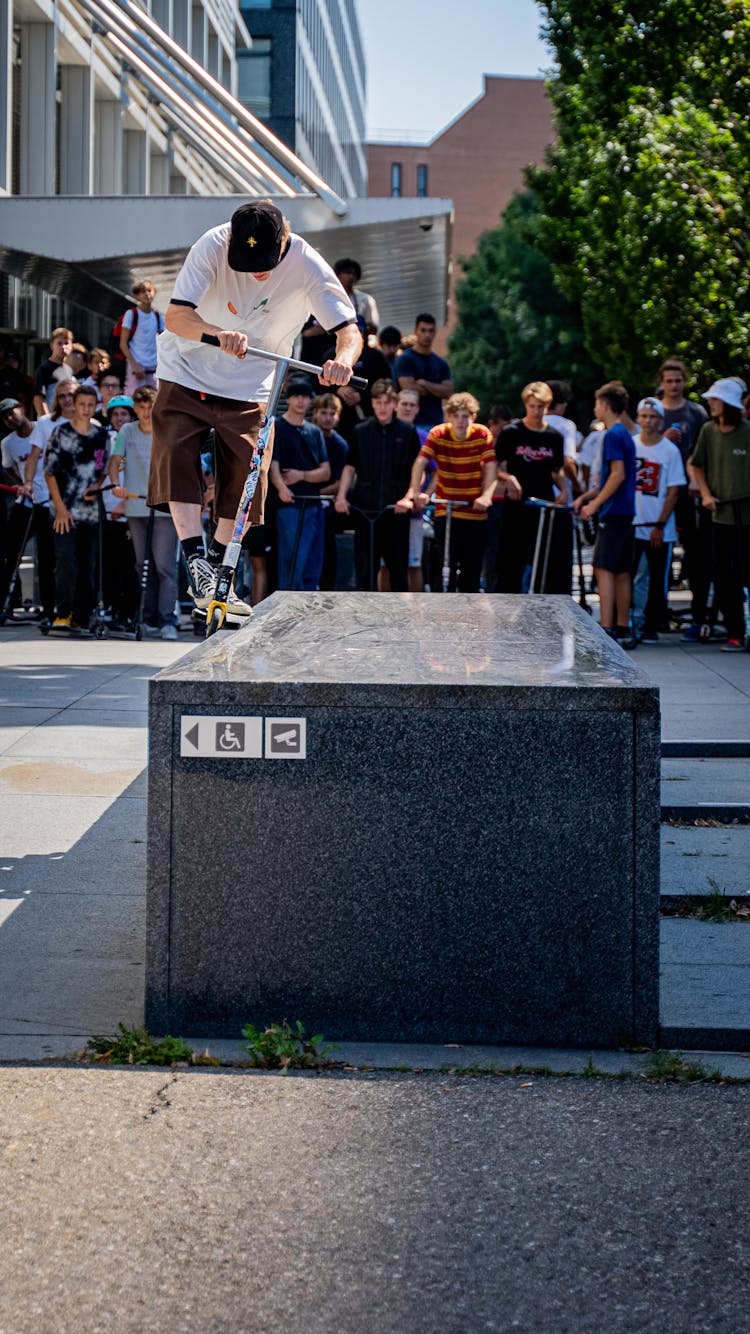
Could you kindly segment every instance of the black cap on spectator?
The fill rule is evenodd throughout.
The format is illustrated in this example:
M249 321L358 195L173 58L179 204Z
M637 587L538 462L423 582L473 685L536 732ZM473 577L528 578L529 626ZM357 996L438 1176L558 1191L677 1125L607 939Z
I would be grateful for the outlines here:
M311 385L310 381L301 377L295 377L287 384L285 392L287 397L296 394L304 394L312 398L315 392Z

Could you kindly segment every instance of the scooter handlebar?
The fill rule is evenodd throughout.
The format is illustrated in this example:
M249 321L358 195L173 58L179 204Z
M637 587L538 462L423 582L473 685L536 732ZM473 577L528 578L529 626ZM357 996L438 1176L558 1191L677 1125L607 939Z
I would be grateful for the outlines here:
M312 364L288 358L259 349L248 347L244 355L277 362L285 362L289 369L312 373L319 376L322 372L323 368ZM368 382L364 377L352 376L348 383L353 388L359 391L365 391L368 387ZM200 342L211 346L220 347L220 342L218 336L208 333L202 333Z

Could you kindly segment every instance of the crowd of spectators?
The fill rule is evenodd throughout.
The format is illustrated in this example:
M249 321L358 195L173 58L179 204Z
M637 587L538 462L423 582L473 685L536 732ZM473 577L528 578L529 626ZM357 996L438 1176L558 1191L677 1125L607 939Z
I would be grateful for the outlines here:
M582 549L590 548L602 628L626 648L652 643L674 625L668 590L679 581L690 593L690 617L680 628L688 643L717 636L731 652L746 646L743 588L750 576L750 432L747 388L739 378L726 376L689 398L689 372L674 356L656 367L650 392L635 402L617 379L602 385L593 399L591 428L582 434L569 413L574 391L555 376L519 385L518 404L496 404L482 424L478 402L470 392L457 392L447 360L435 353L436 320L421 311L408 335L391 325L380 328L377 300L361 288L358 261L344 258L333 267L356 309L365 344L355 370L368 389L325 391L313 377L295 373L285 386L284 409L277 417L265 524L246 533L239 588L255 605L276 588L404 591L572 594L574 563L582 579ZM0 346L0 424L3 470L0 599L4 619L21 612L19 556L34 538L36 614L63 630L86 631L97 597L112 625L131 626L136 615L139 575L148 550L151 568L143 634L175 639L180 621L179 543L169 515L150 515L146 503L158 333L164 328L152 282L136 284L133 303L114 328L111 348L89 347L63 327L51 331L49 354L30 383L7 346ZM331 338L311 319L301 333L299 357L319 365L328 355ZM206 534L211 535L212 441L208 438L203 458Z

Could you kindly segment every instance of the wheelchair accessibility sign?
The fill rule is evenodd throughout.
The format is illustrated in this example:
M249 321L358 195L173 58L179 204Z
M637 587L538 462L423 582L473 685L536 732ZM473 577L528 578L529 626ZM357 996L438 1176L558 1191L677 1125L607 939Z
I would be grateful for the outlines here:
M180 721L180 755L185 758L246 759L301 759L306 759L306 718L227 717L182 715Z

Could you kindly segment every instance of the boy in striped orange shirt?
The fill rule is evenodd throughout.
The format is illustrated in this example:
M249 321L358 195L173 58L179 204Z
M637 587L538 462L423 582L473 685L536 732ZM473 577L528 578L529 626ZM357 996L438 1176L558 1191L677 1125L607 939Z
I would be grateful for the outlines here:
M423 510L430 497L423 490L428 463L435 463L437 470L435 493L435 535L439 551L444 547L446 520L446 501L462 502L452 512L450 567L450 590L455 591L457 580L459 592L478 592L486 538L486 520L498 475L493 439L487 427L475 423L480 404L469 393L455 393L445 403L445 422L432 428L417 457L412 472L410 489L400 504L409 509Z

